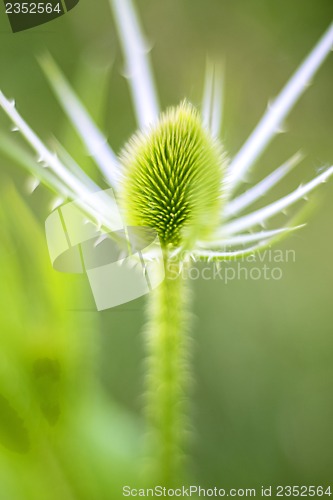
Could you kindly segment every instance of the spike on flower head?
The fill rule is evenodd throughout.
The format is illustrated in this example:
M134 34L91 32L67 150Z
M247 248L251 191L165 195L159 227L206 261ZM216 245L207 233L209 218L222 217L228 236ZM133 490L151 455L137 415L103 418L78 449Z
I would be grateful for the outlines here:
M170 109L162 115L157 125L146 132L140 132L133 136L122 151L121 159L125 168L122 192L122 200L126 221L130 225L140 225L153 227L158 233L161 241L164 245L175 246L179 245L190 246L198 239L209 235L218 225L221 211L222 197L221 187L225 160L220 143L203 127L199 114L193 106L187 102L183 102L178 107Z

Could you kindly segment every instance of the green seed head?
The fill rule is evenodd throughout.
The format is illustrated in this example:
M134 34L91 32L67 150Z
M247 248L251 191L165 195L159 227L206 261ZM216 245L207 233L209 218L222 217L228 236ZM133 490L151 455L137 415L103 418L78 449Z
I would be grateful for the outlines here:
M221 146L203 126L199 114L191 104L184 102L176 108L172 108L162 115L157 125L146 133L139 132L132 137L122 152L121 159L125 169L121 200L127 225L148 226L156 230L164 247L182 245L189 247L193 245L196 239L206 238L218 224L221 211L222 195L222 182L224 158Z

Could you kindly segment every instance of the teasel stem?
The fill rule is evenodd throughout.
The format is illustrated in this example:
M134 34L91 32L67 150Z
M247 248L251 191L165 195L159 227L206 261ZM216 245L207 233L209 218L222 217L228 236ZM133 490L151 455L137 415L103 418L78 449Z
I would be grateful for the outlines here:
M146 407L148 452L148 482L151 477L156 483L168 487L172 487L183 480L184 458L184 447L187 441L188 425L186 418L187 402L186 397L189 387L189 348L188 329L190 316L188 312L189 300L188 284L183 274L184 266L179 260L171 260L165 253L164 265L165 273L165 278L161 285L151 293L148 306L147 345Z

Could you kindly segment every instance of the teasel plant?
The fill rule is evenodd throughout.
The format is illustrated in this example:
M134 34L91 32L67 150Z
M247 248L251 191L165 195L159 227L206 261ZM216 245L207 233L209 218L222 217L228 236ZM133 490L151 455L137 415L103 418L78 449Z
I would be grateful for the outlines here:
M258 124L235 157L229 158L220 138L223 106L223 77L219 65L207 64L202 106L198 109L187 100L161 113L159 106L147 46L132 0L110 0L125 59L129 85L139 129L126 143L118 156L100 131L50 55L41 58L41 66L60 104L104 178L106 185L114 190L117 207L113 199L99 199L92 205L90 194L105 187L97 185L59 144L53 151L45 145L19 113L14 102L0 93L0 105L13 124L13 130L21 134L37 155L37 159L4 134L0 146L1 151L29 171L35 178L33 187L43 183L56 193L60 200L75 200L95 225L106 232L113 227L113 215L119 205L126 226L149 226L157 232L162 250L165 278L160 286L149 294L145 335L147 347L145 409L147 425L147 480L166 486L172 486L181 480L190 425L187 416L187 397L190 384L190 352L191 296L187 280L183 278L182 270L197 261L224 263L259 252L301 228L302 209L281 227L270 227L270 221L303 199L333 175L333 166L325 168L312 179L281 198L254 210L250 208L274 188L304 157L298 152L252 187L247 187L248 174L266 148L284 124L285 118L306 89L333 47L333 25L330 26L275 99L270 103ZM153 252L145 258L156 259Z

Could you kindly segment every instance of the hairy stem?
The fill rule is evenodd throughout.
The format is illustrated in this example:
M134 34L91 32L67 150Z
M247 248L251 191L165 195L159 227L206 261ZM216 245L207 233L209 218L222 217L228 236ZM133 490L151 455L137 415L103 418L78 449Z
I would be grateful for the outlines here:
M188 298L187 284L182 275L179 262L171 261L165 258L165 281L150 295L149 312L148 335L147 384L146 405L148 425L148 434L150 453L150 477L158 484L169 487L181 480L183 461L183 447L187 432L185 413L186 409L186 393L188 382L188 342L186 334L189 316L187 312Z

